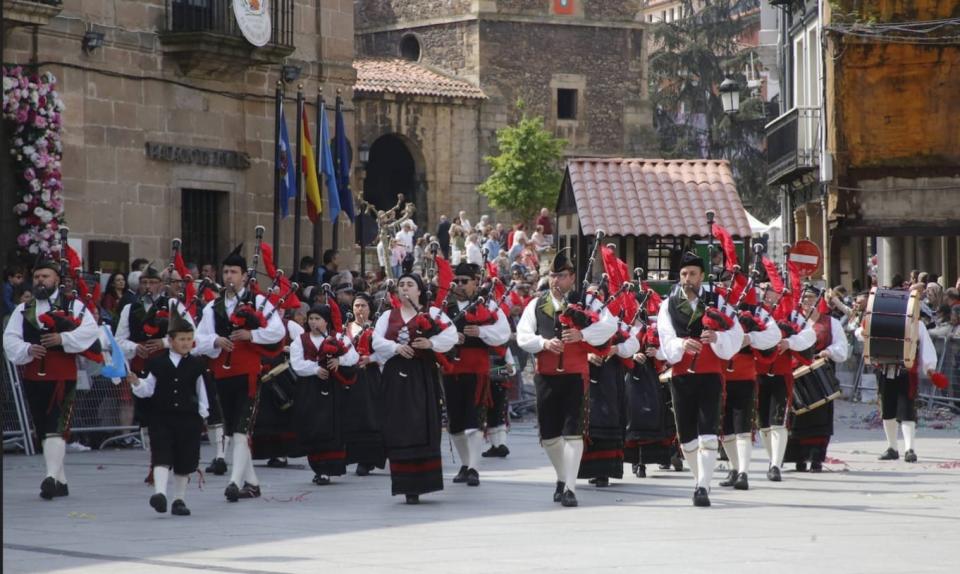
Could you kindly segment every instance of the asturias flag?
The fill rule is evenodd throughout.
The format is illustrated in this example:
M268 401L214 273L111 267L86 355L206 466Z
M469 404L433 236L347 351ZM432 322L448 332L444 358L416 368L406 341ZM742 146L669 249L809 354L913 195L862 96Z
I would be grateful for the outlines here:
M278 144L278 158L277 169L280 173L276 176L280 178L280 188L281 208L282 216L286 218L289 214L289 199L296 199L295 174L293 170L292 153L284 113L282 105L279 119L280 123L280 140Z
M338 215L341 210L340 198L338 188L338 183L335 174L334 164L329 144L330 140L325 103L321 103L320 109L318 113L318 121L320 125L320 156L319 171L325 176L328 192L328 202L330 209L330 218L332 222L336 221Z

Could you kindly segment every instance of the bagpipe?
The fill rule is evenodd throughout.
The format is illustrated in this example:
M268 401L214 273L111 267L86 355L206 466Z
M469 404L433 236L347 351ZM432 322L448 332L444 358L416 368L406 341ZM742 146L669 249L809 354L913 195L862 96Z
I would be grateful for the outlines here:
M734 328L734 318L724 313L719 307L719 294L714 287L714 277L712 264L714 249L714 225L715 213L707 210L706 215L708 227L711 231L708 238L708 291L704 298L706 306L703 313L702 324L704 330L722 332ZM696 351L688 369L688 373L692 374L696 372L697 363L700 356L700 351Z

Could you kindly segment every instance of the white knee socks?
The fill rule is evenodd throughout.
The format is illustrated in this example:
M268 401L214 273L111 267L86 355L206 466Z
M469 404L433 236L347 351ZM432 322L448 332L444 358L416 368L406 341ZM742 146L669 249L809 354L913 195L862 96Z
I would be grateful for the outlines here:
M760 429L760 437L769 461L770 461L772 465L773 458L773 453L771 443L771 428Z
M465 432L468 449L468 456L467 461L463 464L467 464L468 468L476 470L478 468L482 452L483 442L483 434L477 429L470 429Z
M252 458L246 434L235 434L233 444L233 466L231 474L231 481L239 487L243 486L244 481L248 482L252 485L259 485L252 465Z
M188 476L184 475L174 474L174 500L178 500L185 501L185 494L188 482Z
M542 445L556 473L557 481L565 481L564 468L564 441L562 437L558 437L542 441Z
M469 449L468 440L465 433L460 433L456 434L451 434L450 436L458 456L461 465L468 466L469 454Z
M724 436L722 443L724 451L728 459L730 470L737 470L739 473L739 454L737 448L737 435Z
M501 445L505 444L506 432L506 426L499 426L488 429L487 435L492 446L497 447Z
M712 478L718 453L719 444L717 435L703 435L699 437L699 446L697 454L698 462L698 486L706 487L709 491Z
M894 419L883 419L883 428L885 436L887 440L888 448L895 450L897 450L897 421Z
M695 439L693 440L682 444L681 448L684 458L691 470L694 479L699 487L699 463L698 459L699 439Z
M42 443L43 453L46 469L46 476L51 477L65 483L64 469L64 461L66 449L66 444L63 438L59 436L45 438Z
M166 495L169 476L170 472L170 468L165 466L154 466L153 468L155 493Z
M574 437L563 437L563 465L565 477L564 480L566 489L575 492L576 481L584 448L584 443L582 437L576 436Z
M782 467L788 440L788 432L785 426L774 426L770 428L771 438L771 447L774 457L772 461L773 466Z
M736 435L736 448L738 459L738 467L737 469L739 473L747 473L749 468L752 452L752 447L753 445L751 433L742 433Z
M903 434L905 445L905 451L913 450L916 431L916 421L904 421L901 425L901 429Z
M225 445L223 425L213 425L208 428L208 437L210 441L215 448L216 453L214 458L225 458Z

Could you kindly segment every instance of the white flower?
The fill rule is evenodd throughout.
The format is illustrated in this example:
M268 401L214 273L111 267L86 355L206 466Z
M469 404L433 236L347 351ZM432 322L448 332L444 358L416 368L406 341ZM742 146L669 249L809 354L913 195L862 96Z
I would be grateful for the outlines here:
M28 156L32 156L36 153L36 149L33 145L28 145L23 147L21 151L24 155Z
M39 252L39 245L36 243L31 243L28 248L28 252L31 254L38 254Z
M18 81L14 78L6 75L3 79L3 91L10 91L14 86L18 85Z

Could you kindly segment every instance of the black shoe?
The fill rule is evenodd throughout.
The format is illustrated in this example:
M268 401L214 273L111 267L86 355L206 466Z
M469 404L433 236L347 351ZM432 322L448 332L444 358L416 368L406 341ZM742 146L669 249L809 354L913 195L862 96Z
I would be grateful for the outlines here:
M823 467L822 462L818 461L814 461L810 463L810 472L813 473L820 473L823 471Z
M802 473L807 471L808 470L806 462L797 462L796 465L796 471Z
M56 483L56 487L54 495L56 497L65 497L69 495L69 491L67 483L62 483L58 481Z
M609 487L609 477L599 477L591 480L590 482L599 488Z
M578 507L578 501L573 491L567 489L562 493L561 497L561 501L562 506L567 507Z
M481 456L486 458L495 457L499 457L499 449L495 446L491 446L490 448L482 453Z
M326 475L316 474L313 479L313 483L317 485L329 485L331 482L330 478Z
M710 507L711 505L707 489L704 487L698 487L695 491L693 498L693 502L694 506L701 507Z
M47 477L41 482L40 493L40 497L46 500L52 500L56 495L56 480L52 477Z
M634 473L637 478L646 478L647 474L646 473L646 466L643 464L635 465Z
M772 466L768 470L767 475L768 481L778 482L782 481L780 469L776 466Z
M419 495L413 494L409 494L405 496L406 500L407 505L415 505L420 503Z
M239 498L257 498L261 496L261 491L259 485L252 485L245 482L244 486L240 489L239 494Z
M467 477L468 467L464 465L460 467L458 473L453 479L452 483L463 483L467 482Z
M189 509L186 506L183 500L178 499L172 502L171 509L171 514L179 516L189 516L191 513Z
M358 464L356 470L356 476L367 476L370 474L371 468L370 466L363 464Z
M719 483L719 486L724 487L730 487L734 486L734 485L737 480L738 476L737 470L730 470L725 480Z
M734 489L739 490L749 490L748 477L746 473L739 473L733 485Z
M670 463L666 463L668 464L659 464L658 467L661 470L671 470L671 468L672 468Z
M480 485L479 472L475 469L468 469L466 476L466 484L469 486L475 487Z
M498 454L495 456L502 458L506 458L510 453L509 449L506 445L502 444L497 447Z
M917 456L913 449L911 449L906 451L904 457L904 461L908 463L917 463Z
M236 484L231 482L226 488L224 492L226 499L230 502L237 502L240 497L240 489Z
M888 448L879 458L879 460L899 460L899 455L898 451L892 448Z
M206 472L214 475L221 476L226 474L227 470L227 465L224 458L215 458L206 469Z
M273 468L284 468L288 466L288 461L285 457L283 458L273 457L268 460L267 466Z
M150 506L158 513L165 513L167 510L167 501L165 495L161 493L156 493L150 497L149 502Z
M553 502L560 502L565 489L565 483L557 480L555 492L553 496Z
M680 456L674 455L671 459L671 463L675 472L680 472L684 470L683 465L683 461Z

